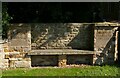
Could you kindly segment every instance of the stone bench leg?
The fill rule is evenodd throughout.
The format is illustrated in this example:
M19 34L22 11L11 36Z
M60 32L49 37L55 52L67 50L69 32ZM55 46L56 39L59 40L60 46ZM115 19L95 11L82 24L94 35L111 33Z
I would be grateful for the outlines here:
M58 66L61 67L66 67L66 61L67 63L66 55L60 55L58 56L59 60L58 58L59 62L58 60Z

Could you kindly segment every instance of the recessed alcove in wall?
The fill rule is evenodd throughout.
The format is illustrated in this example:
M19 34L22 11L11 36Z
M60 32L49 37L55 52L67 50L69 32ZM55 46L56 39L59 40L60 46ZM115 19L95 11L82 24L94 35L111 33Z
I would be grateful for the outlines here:
M33 55L31 57L31 65L32 67L43 66L58 66L58 56L52 55L41 55L37 56Z
M94 50L94 25L87 24L77 23L38 23L33 25L31 30L32 34L32 49L69 49L86 50Z
M78 65L83 64L90 64L88 65L92 64L92 55L76 55L72 54L74 55L67 55L67 65L71 65L74 64Z

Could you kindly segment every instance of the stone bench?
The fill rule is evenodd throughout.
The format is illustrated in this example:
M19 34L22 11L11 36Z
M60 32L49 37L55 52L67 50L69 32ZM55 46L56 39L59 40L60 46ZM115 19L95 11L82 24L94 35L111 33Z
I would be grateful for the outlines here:
M58 49L50 49L45 50L33 50L27 54L31 56L31 61L33 64L33 66L36 65L44 66L48 64L51 65L58 65L60 67L66 67L68 65L73 64L75 63L80 64L85 62L87 65L88 61L90 64L93 64L93 59L94 51L84 50L79 50L65 49L60 49L62 50ZM53 60L50 60L51 59Z

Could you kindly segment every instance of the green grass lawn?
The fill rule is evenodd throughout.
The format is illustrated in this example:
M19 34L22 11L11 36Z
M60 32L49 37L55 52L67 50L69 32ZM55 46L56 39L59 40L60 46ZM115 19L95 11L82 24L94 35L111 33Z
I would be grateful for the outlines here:
M2 72L2 76L118 76L119 74L120 67L114 65L112 66L106 65L104 66L92 66L78 67L60 68L51 68L53 67L49 68L21 68L13 69L3 70Z

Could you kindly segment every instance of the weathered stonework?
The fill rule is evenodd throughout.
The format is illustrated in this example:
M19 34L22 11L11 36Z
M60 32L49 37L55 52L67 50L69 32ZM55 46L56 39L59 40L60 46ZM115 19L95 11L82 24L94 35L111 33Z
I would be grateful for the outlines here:
M5 68L9 67L9 60L8 59L4 59L5 54L6 53L2 52L0 54L0 68Z
M30 27L28 23L28 25L24 24L25 25L21 24L12 24L14 25L11 24L10 28L9 26L8 38L8 42L9 50L17 51L26 52L30 51L31 49L31 27Z
M94 37L94 45L95 57L93 58L94 60L94 64L100 64L98 65L105 64L112 64L116 61L114 59L118 56L115 57L116 52L117 54L117 48L116 44L117 46L116 40L117 42L117 36L116 31L117 33L116 29L117 31L118 27L110 26L98 26L100 25L96 26L95 27L94 34L95 32Z
M16 61L14 62L15 66L16 67L31 67L31 61Z
M35 65L38 66L45 66L46 64L44 63L48 63L47 64L48 65L51 66L53 65L53 66L66 67L68 65L78 64L78 63L75 62L78 61L79 61L79 64L79 65L83 63L86 64L93 64L93 60L92 60L94 52L95 51L83 50L79 50L65 49L55 49L57 50L51 49L49 49L45 50L31 50L33 51L27 54L32 56L32 65L35 66ZM54 61L53 59L51 60L50 61L50 57L53 57L54 55ZM52 63L52 62L55 63L54 66ZM55 57L56 55L56 59Z
M2 63L0 60L0 67L4 68L9 67L22 67L41 66L54 66L65 67L68 65L72 65L77 64L75 65L84 64L95 64L99 65L106 64L113 64L116 60L118 58L117 55L118 51L117 50L118 46L117 48L118 31L117 30L119 26L118 24L104 23L98 23L94 24L84 23L47 23L45 24L42 23L38 24L11 24L8 34L8 42L5 42L2 46L4 51L0 52L0 56L2 60Z
M58 64L59 67L66 67L67 63L67 60L66 55L59 55L59 59Z
M6 41L3 45L5 55L4 56L4 60L5 60L7 61L3 64L8 65L5 67L31 67L31 60L30 56L27 55L27 53L31 51L31 27L29 25L23 24L25 25L21 24L11 24L11 26L9 26L8 36L8 40L7 44Z
M32 29L32 45L33 49L74 49L93 50L93 30L94 32L93 26L89 25L85 25L78 23L52 23L50 24L35 24Z

